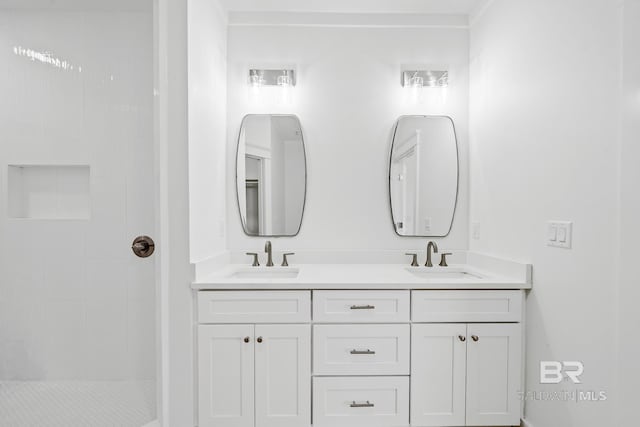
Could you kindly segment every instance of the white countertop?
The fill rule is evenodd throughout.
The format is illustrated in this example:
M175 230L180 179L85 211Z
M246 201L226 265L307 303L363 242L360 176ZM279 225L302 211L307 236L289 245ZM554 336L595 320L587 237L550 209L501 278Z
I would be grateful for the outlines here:
M251 267L244 264L229 264L193 283L192 288L198 290L225 290L314 289L531 289L531 265L521 264L524 268L514 270L523 274L505 274L513 273L514 269L508 267L502 271L498 268L492 270L469 264L453 264L448 267L412 267L405 265L393 264L293 264L289 267ZM297 277L264 278L246 277L254 272L258 274L273 272L277 274L290 272L298 270ZM485 263L484 267L495 266L500 267L500 263ZM241 277L235 277L233 273L240 273Z

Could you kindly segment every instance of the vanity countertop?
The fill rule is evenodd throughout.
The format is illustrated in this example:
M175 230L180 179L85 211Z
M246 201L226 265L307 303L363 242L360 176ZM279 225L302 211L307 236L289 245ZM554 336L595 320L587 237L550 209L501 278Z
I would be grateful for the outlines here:
M515 271L523 274L507 274L466 264L453 264L448 267L413 267L395 264L298 264L287 267L252 267L242 264L230 264L194 282L192 288L198 290L209 290L236 289L240 290L331 289L531 289L531 265L522 264L522 269Z

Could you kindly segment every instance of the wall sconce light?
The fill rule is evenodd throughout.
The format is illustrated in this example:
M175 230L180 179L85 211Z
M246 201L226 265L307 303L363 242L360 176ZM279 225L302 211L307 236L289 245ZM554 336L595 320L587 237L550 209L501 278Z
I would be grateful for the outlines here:
M260 73L261 70L250 70L249 80L249 84L253 87L256 88L263 86L264 82L264 78L263 74Z
M273 69L249 69L249 84L253 87L271 86L292 87L296 85L295 72L291 69L281 69L277 70Z
M449 82L448 71L418 70L407 70L401 72L401 85L404 87L408 87L418 89L425 87L447 88Z

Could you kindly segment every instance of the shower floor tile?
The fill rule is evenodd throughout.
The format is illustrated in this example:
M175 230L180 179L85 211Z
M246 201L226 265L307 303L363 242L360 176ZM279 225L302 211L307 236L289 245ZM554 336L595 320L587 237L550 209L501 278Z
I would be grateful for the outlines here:
M0 427L140 427L156 419L156 407L155 383L151 381L50 381L45 382L33 381L0 381Z

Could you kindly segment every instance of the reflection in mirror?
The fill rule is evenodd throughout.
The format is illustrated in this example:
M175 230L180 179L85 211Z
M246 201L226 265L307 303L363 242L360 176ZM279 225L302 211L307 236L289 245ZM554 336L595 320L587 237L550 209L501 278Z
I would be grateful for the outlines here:
M389 172L389 185L392 216L396 234L404 236L441 237L448 235L452 225L456 206L458 187L458 154L456 136L452 118L439 116L402 116L396 123L391 150Z
M304 143L299 119L293 115L246 115L243 120L238 141L236 171L238 204L245 234L252 236L295 236L300 230L306 195L306 160Z

